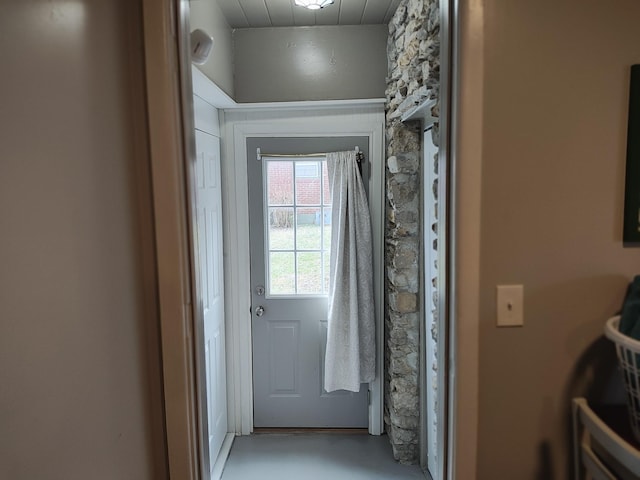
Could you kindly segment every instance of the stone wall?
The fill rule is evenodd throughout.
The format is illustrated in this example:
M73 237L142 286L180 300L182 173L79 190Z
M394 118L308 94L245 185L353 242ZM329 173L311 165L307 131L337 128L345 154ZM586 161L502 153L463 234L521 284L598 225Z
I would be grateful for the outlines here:
M422 129L419 121L401 123L401 117L404 112L427 100L437 99L439 76L439 13L437 0L402 0L389 26L386 122L387 166L386 170L387 214L385 230L386 249L385 362L385 423L396 459L403 463L415 463L419 461L420 398L419 385L421 304L420 300L421 196L420 192L421 172L421 149ZM438 145L437 123L432 130L434 144ZM425 195L433 195L434 188L425 188ZM437 101L431 113L437 117L438 105ZM425 308L431 313L433 309L430 299Z

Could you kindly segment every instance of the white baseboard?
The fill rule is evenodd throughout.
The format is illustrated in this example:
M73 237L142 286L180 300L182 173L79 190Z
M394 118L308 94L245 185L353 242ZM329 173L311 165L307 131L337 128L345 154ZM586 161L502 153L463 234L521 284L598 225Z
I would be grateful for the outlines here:
M220 480L227 460L235 437L235 433L227 433L224 440L212 470L210 480Z

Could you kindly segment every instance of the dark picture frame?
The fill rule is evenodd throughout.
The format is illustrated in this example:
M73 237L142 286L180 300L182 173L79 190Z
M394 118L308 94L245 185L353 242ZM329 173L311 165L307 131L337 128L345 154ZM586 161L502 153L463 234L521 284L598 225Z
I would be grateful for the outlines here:
M640 64L631 65L628 123L626 168L625 183L624 217L623 226L623 244L630 246L640 246Z

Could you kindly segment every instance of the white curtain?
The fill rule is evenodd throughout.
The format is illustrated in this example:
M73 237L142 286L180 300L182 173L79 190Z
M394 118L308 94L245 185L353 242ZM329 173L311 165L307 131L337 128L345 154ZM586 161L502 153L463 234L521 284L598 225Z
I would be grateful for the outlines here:
M375 322L374 311L371 224L366 194L357 163L357 153L354 151L327 153L327 161L332 203L332 218L328 329L325 362L325 390L329 392L341 389L358 392L361 384L373 381L375 374Z

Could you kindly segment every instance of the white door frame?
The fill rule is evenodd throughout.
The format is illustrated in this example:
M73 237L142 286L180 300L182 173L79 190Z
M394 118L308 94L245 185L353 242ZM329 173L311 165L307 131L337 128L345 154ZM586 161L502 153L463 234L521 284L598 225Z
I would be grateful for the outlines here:
M292 109L290 105L277 107L272 104L265 108L257 108L264 116L263 121L226 121L233 113L226 111L223 126L223 181L225 188L223 194L225 234L226 284L228 294L226 298L228 327L227 340L229 427L238 434L247 435L253 431L253 410L250 293L250 270L247 165L246 139L252 137L369 136L370 156L373 160L370 181L370 207L374 213L372 219L377 328L377 379L370 384L371 400L369 411L369 434L380 435L383 430L383 294L384 280L383 276L384 168L384 118L381 99L365 103L357 102L360 106L365 105L379 110L379 116L368 114L368 120L355 122L349 118L340 119L333 116L327 121L325 114L349 112L353 109L354 102L331 102L331 107L325 102L305 102ZM299 116L300 110L315 111L319 108L323 110L315 116ZM272 112L274 116L264 115L265 111Z

